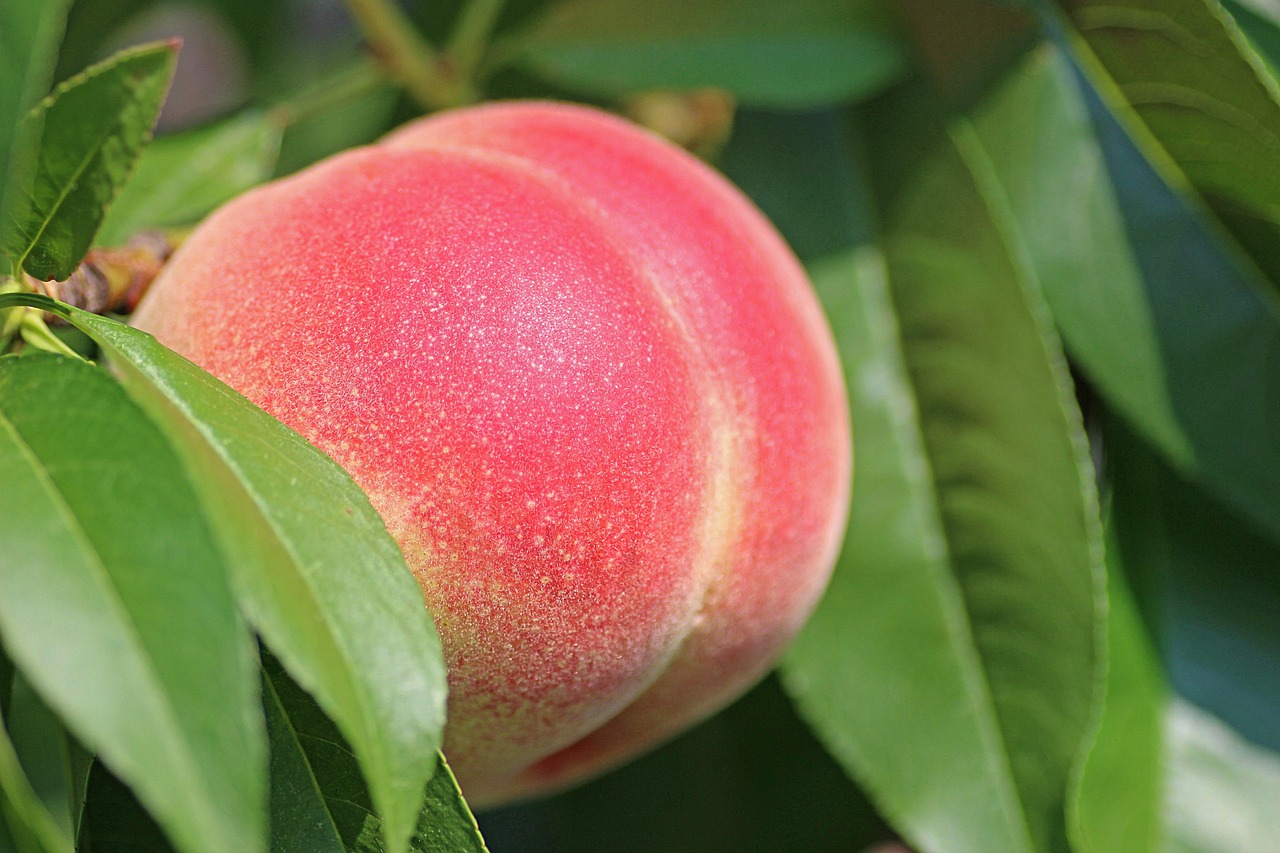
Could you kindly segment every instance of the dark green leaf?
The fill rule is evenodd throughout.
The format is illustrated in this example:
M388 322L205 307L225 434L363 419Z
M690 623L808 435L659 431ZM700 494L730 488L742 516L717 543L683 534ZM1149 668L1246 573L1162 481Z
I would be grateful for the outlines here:
M34 304L65 315L103 348L128 390L166 432L192 471L214 528L231 558L240 605L293 677L315 697L353 747L387 833L389 850L403 850L419 815L423 786L434 770L444 717L445 676L439 641L417 585L382 522L362 492L338 466L299 436L214 378L160 345L151 336L115 322L34 296L0 296L0 304Z
M316 704L271 661L264 666L264 702L272 747L271 782L272 850L276 853L381 853L381 824L374 814L356 760L341 735ZM483 853L486 849L471 814L442 755L441 764L427 788L410 849L418 853Z
M37 122L27 126L24 133L19 133L20 121L36 100L46 94L51 84L58 39L62 32L70 0L6 0L0 7L0 248L5 247L14 185L19 175L25 174L34 160L40 129Z
M918 104L897 97L874 116L880 131L867 168L886 178L884 255L866 247L814 272L844 355L857 433L854 511L845 549L827 597L785 661L786 682L809 719L909 841L926 851L1058 850L1066 847L1064 811L1091 720L1102 654L1099 644L1103 574L1093 486L1063 360L1014 246L1007 243L1005 214L974 177L965 125L944 132L927 121L903 125Z
M761 106L809 106L861 97L886 85L905 70L905 52L889 16L878 0L793 0L781 4L772 0L728 0L712 3L691 3L680 0L656 0L640 4L624 0L557 0L533 26L514 40L520 61L547 79L593 94L625 95L642 89L716 87L730 91L745 103Z
M893 836L863 795L798 717L776 678L770 677L728 708L656 751L591 783L551 798L484 812L477 817L493 851L542 851L546 853L653 853L657 851L696 851L702 853L817 851L836 853L879 850L875 845Z
M1082 60L1091 73L1101 72L1111 79L1095 82L1108 97L1113 110L1131 111L1177 166L1178 173L1165 173L1176 187L1186 179L1274 280L1280 279L1280 171L1274 167L1280 146L1280 85L1218 0L1075 0L1067 4L1078 32L1094 55Z
M11 660L1 645L0 647L0 725L3 725L4 721L7 716L15 671Z
M5 727L0 725L0 851L19 853L72 853L74 847L71 838L63 833L55 820L49 815L26 777Z
M1280 590L1274 581L1280 546L1239 519L1211 497L1180 478L1119 421L1107 421L1105 439L1114 487L1113 510L1119 549L1146 596L1174 688L1206 711L1182 702L1174 703L1166 719L1166 786L1165 821L1170 851L1275 851L1280 828L1274 809L1280 784L1280 759L1246 743L1241 735L1273 749L1280 748L1280 733L1276 729L1276 709L1280 704L1280 626L1274 617L1280 605ZM1209 711L1226 719L1235 731L1212 717Z
M81 850L85 853L174 853L174 849L158 826L126 785L108 771L101 762L94 762L90 774L81 840Z
M831 109L812 112L756 110L740 110L735 117L732 136L716 165L765 212L802 260L828 256L860 242L870 227L848 187L855 169L848 156L852 136L842 111Z
M270 177L279 149L282 127L267 114L253 112L215 126L159 139L146 148L139 160L135 173L112 205L98 232L96 242L105 245L119 245L144 228L190 224L227 200Z
M1165 806L1170 853L1280 853L1280 819L1275 806L1280 800L1280 754L1255 747L1210 715L1188 703L1175 703L1168 720L1168 796Z
M1275 573L1280 563L1280 544L1233 514L1230 509L1179 477L1120 423L1109 421L1106 436L1113 471L1115 516L1124 559L1141 576L1160 631L1162 650L1176 692L1226 721L1245 736L1280 751L1280 732L1276 726L1276 710L1280 705L1280 595Z
M10 734L16 754L35 793L58 826L60 835L69 839L78 839L87 782L92 760L90 755L71 737L57 717L38 697L25 679L19 676L15 681L13 692L13 705L9 718Z
M30 175L21 176L12 210L12 228L3 231L5 251L30 274L40 279L67 278L86 252L110 202L127 179L140 152L148 141L176 63L177 43L139 47L124 51L63 83L23 121L42 125L39 155Z
M18 668L79 738L130 783L184 851L253 851L264 847L263 767L265 743L255 701L254 656L249 633L237 615L221 557L181 463L159 431L106 373L76 359L40 355L0 360L0 516L4 521L0 568L0 633Z

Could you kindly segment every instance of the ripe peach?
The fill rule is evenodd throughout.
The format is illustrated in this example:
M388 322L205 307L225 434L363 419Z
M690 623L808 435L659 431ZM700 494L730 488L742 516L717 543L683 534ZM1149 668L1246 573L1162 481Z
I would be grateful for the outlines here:
M807 616L829 576L846 515L852 451L843 385L831 337L801 267L766 220L726 181L685 153L615 118L582 107L515 102L466 109L418 121L385 139L246 194L206 220L169 263L135 321L249 397L329 453L366 490L415 572L443 637L451 690L445 748L470 800L482 804L530 795L601 771L718 709L760 677Z

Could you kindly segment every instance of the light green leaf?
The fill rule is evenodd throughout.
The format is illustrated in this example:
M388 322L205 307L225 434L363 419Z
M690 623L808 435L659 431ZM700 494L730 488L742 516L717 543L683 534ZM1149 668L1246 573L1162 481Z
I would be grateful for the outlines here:
M0 635L22 674L82 741L131 784L183 852L241 853L265 848L264 737L255 695L253 643L235 609L223 560L180 462L159 431L106 373L78 359L38 355L0 359L0 503L4 547L0 551Z
M1275 808L1280 799L1280 754L1255 747L1211 715L1185 702L1175 703L1168 720L1169 764L1165 810L1169 835L1168 853L1280 853L1280 819Z
M211 127L162 138L149 145L139 159L135 173L112 205L97 234L96 242L105 245L121 244L138 231L148 228L191 224L232 197L268 178L274 166L281 141L282 126L265 113L251 112Z
M417 821L424 785L434 770L443 726L446 686L440 643L418 587L396 545L364 495L343 470L297 435L222 383L136 329L35 296L0 295L0 309L7 304L32 304L61 314L101 345L129 392L161 426L187 463L219 540L232 559L234 585L242 608L290 673L336 723L357 756L392 852L404 849Z
M1066 848L1065 807L1090 729L1101 670L1102 568L1097 506L1065 365L1015 246L1009 244L1005 216L970 170L968 134L962 124L947 131L908 121L918 105L901 96L884 104L866 169L886 178L884 255L866 247L813 271L845 360L856 427L855 500L849 535L829 593L785 661L784 679L808 719L912 845L926 851L1059 850Z
M49 91L55 62L58 40L63 31L70 0L6 0L0 7L0 247L7 245L13 191L18 176L26 173L35 157L40 128L37 122L27 126L24 133L19 133L20 122L35 102Z
M62 279L68 277L85 254L110 202L127 179L140 152L147 143L173 73L177 49L176 42L125 50L63 83L23 121L42 126L38 156L30 175L20 175L12 210L12 227L2 232L4 250L20 266L38 279Z
M264 702L272 746L271 784L272 850L276 853L377 853L382 850L380 822L371 808L368 795L360 780L357 762L343 738L310 697L295 684L269 659L264 668ZM416 853L486 853L484 842L442 754L440 765L428 786L410 849Z
M1280 151L1280 84L1218 0L1076 0L1068 4L1071 19L1093 55L1084 60L1088 70L1110 76L1102 90L1119 94L1110 106L1131 111L1163 149L1156 157L1167 156L1176 164L1164 174L1179 190L1195 190L1273 280L1280 279L1280 171L1274 167Z
M715 87L728 90L745 103L760 106L811 106L862 97L882 87L906 70L905 51L890 17L879 0L792 0L783 4L768 0L726 0L688 3L681 0L655 0L641 4L623 0L559 0L549 6L533 26L513 39L517 60L547 79L591 94L617 96L645 89Z

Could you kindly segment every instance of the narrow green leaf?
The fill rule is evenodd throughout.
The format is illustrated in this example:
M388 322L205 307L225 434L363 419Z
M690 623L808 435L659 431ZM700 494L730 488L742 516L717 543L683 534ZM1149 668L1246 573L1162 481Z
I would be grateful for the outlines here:
M266 179L272 172L280 146L282 126L265 113L251 112L211 127L162 138L150 144L140 157L134 174L112 205L98 232L96 242L105 245L121 244L138 231L148 228L191 224L232 197Z
M6 0L0 7L0 249L6 248L15 181L18 176L26 173L35 156L40 127L36 125L27 126L24 133L18 133L21 119L38 99L48 92L55 62L58 40L63 31L70 0Z
M62 314L102 347L128 390L166 432L189 466L217 535L230 556L241 607L292 676L315 697L353 747L385 829L389 851L403 850L418 818L424 784L434 771L444 718L445 674L439 640L417 585L382 522L362 492L338 466L299 436L214 378L160 345L149 335L110 320L31 295L0 295L0 305L31 304Z
M1274 499L1280 476L1280 445L1273 440L1275 423L1280 422L1280 305L1267 294L1267 285L1209 223L1170 188L1090 89L1079 90L1080 78L1062 55L1043 50L973 117L975 138L1010 209L1016 232L1070 351L1101 394L1184 475L1200 481L1250 519L1280 538L1280 503Z
M1084 768L1076 801L1072 806L1076 846L1079 851L1149 853L1165 849L1163 832L1164 722L1169 706L1169 692L1152 627L1145 620L1121 564L1113 525L1109 525L1107 554L1108 576L1108 664L1106 700L1097 736Z
M1033 851L1066 849L1065 808L1090 730L1101 669L1102 570L1097 504L1063 360L1007 230L1004 212L988 198L966 159L970 144L963 124L948 133L900 122L916 107L900 96L872 117L881 133L866 169L887 177L884 256L868 248L813 270L844 357L857 433L856 495L850 530L829 593L785 661L784 678L805 715L911 844L925 851Z
M340 734L307 693L302 690L270 659L264 664L264 702L272 746L272 853L380 853L381 823L372 810L367 791L361 782L357 760ZM486 853L484 842L442 754L439 767L427 787L410 848L415 853Z
M1280 819L1275 808L1280 799L1280 754L1255 747L1211 715L1185 702L1175 703L1168 720L1169 759L1168 792L1165 809L1169 835L1168 853L1280 853Z
M0 634L19 669L74 733L131 784L184 851L251 851L264 848L264 738L255 700L254 657L250 635L236 613L224 565L181 464L160 432L106 373L82 361L54 356L0 358L0 516L4 521L0 568Z
M19 676L14 684L13 705L9 720L10 735L17 756L35 793L58 826L60 835L68 839L78 839L87 784L92 758L69 734L52 710L40 700L27 681Z
M86 252L110 202L127 179L141 150L148 142L175 67L177 43L129 48L63 83L23 121L42 125L39 154L32 173L21 177L12 211L12 228L4 233L4 248L27 272L39 279L67 278Z
M1072 21L1124 101L1176 165L1179 179L1183 176L1275 282L1280 279L1280 171L1274 168L1280 145L1280 85L1219 0L1074 0L1067 4Z
M642 4L621 0L560 0L550 5L532 27L514 39L519 61L547 79L596 95L618 96L644 89L721 87L751 105L799 107L859 98L881 88L906 70L905 51L890 17L879 0L792 0L783 4L768 0L725 0L713 3L690 3L679 0L656 0Z

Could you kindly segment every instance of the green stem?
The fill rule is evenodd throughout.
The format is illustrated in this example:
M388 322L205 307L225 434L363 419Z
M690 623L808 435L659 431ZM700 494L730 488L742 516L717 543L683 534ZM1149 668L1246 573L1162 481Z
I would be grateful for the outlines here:
M505 4L505 0L471 0L462 9L448 43L447 51L459 76L465 79L474 79L474 73L480 65L489 42Z
M453 73L447 61L421 37L415 26L392 0L346 0L347 7L365 34L378 57L385 63L391 74L421 105L429 109L441 109L472 102L478 99L468 81Z
M25 310L20 307L5 311L0 311L0 317L4 318L0 326L0 353L6 352L11 342L22 326ZM0 279L0 294L12 292L24 292L28 289L18 280L11 278Z

